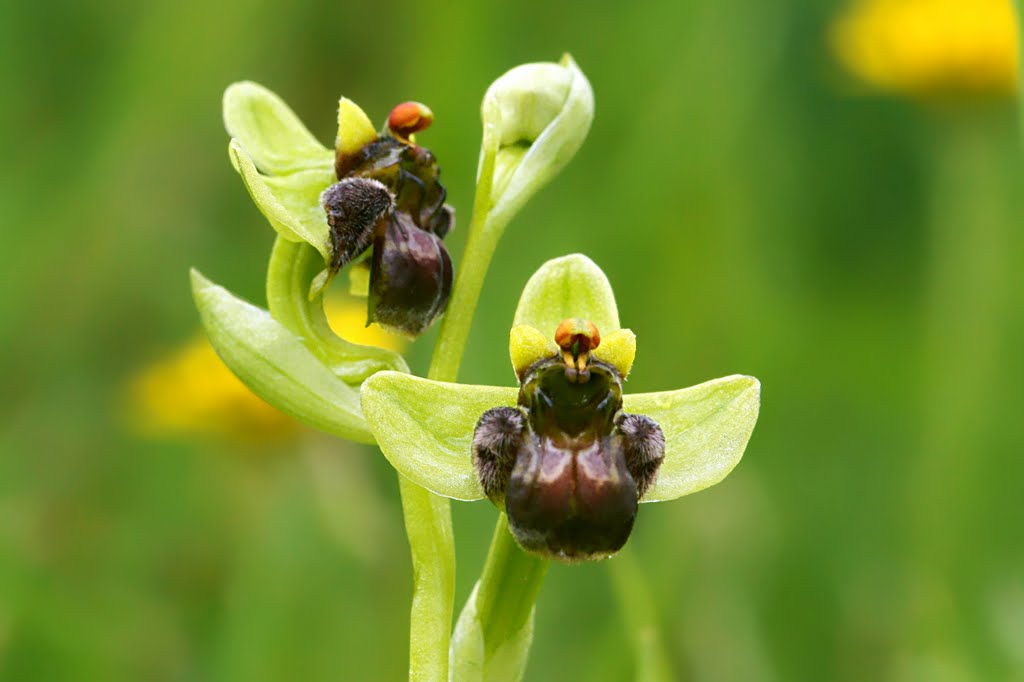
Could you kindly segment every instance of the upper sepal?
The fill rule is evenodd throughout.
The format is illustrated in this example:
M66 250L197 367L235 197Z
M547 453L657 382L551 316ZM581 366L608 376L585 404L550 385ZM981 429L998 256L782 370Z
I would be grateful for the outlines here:
M568 318L578 318L591 321L604 336L620 329L618 311L613 291L605 274L591 259L581 254L574 254L546 261L528 281L521 295L514 317L514 324L532 326L547 338L552 338L562 321Z
M225 91L223 99L223 117L228 134L237 140L259 170L268 175L283 175L312 168L330 167L333 161L333 153L318 142L292 110L275 93L254 82L244 81L232 84Z

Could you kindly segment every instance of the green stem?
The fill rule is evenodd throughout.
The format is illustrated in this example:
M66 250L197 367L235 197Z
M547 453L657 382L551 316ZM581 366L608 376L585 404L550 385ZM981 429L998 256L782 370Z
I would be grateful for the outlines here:
M491 190L495 159L495 152L488 152L483 157L478 175L478 181L467 243L456 279L451 300L443 320L428 372L428 378L439 381L455 382L458 372L485 277L495 249L508 219L497 223L491 219Z
M419 682L434 682L447 679L449 641L454 599L455 556L449 500L434 495L401 476L399 480L404 519L412 557L414 582L411 612L409 679ZM312 352L346 382L357 385L370 375L384 369L409 371L403 359L391 351L352 344L334 334L326 319L321 295L310 300L308 293L311 281L324 267L322 256L308 244L291 242L278 236L273 249L268 269L267 288L268 307L275 318L301 339Z
M628 547L607 562L622 615L631 636L633 647L637 682L669 682L674 679L669 657L661 637L653 598L647 582L632 550Z
M416 682L436 682L448 679L448 654L454 599L455 553L450 504L448 499L436 495L399 474L399 481L404 520L409 543L413 568L413 592L410 621L409 679Z

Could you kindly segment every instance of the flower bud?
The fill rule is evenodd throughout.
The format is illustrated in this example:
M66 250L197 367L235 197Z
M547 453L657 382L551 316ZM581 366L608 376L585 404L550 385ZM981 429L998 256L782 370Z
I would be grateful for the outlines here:
M592 122L594 109L593 93L589 82L568 54L558 63L533 63L515 67L496 80L487 91L482 106L484 137L478 183L490 183L490 198L492 214L498 222L511 218L533 194L553 178L571 159L583 143Z

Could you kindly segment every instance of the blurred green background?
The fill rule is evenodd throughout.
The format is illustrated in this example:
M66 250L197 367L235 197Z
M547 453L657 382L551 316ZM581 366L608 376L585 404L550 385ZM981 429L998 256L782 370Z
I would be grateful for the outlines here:
M319 3L90 0L76 3L14 2L0 4L3 163L0 167L0 371L5 395L0 423L0 680L22 681L397 680L405 677L410 572L394 474L377 452L303 432L265 442L143 434L134 424L125 385L197 333L186 273L191 265L253 301L262 301L262 278L272 234L229 165L220 114L220 93L232 80L255 79L280 93L323 141L333 140L336 97L344 92L380 121L395 102L416 98L432 106L437 122L420 140L435 152L464 227L468 222L479 139L478 103L489 82L515 64L573 54L594 85L598 114L579 157L511 225L495 259L463 365L462 381L510 385L506 335L521 284L546 259L582 250L604 268L616 289L623 321L640 339L630 391L676 388L739 371L763 380L761 419L741 466L721 485L675 503L643 507L630 546L648 579L675 674L681 680L1024 680L1023 386L1024 284L1020 156L1012 100L923 102L862 93L828 51L827 27L842 7L837 1L590 3ZM552 568L542 592L528 680L633 680L632 637L605 564ZM455 503L459 609L481 567L496 513L488 503ZM412 347L411 363L425 369L433 333ZM464 243L464 228L448 240L456 263Z

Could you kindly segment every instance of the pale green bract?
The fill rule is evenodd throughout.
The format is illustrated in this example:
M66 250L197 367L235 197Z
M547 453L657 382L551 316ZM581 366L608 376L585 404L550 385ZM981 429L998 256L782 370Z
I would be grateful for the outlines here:
M488 655L483 623L478 606L478 597L481 586L478 581L461 613L452 636L453 648L450 665L449 678L450 682L519 682L526 665L534 629L534 607L521 627L499 646L496 651Z
M358 391L338 378L286 328L265 311L238 298L193 270L191 274L193 296L211 344L226 365L257 395L278 409L313 427L346 439L367 443L375 442L361 411Z
M397 470L412 481L438 494L463 501L484 498L471 458L471 443L477 419L489 408L515 405L518 389L437 382L395 372L379 372L363 383L362 408L385 456ZM757 420L761 386L754 377L733 375L679 390L624 396L624 412L647 415L660 425L666 437L665 457L656 482L643 501L665 501L702 490L722 480L739 462ZM618 328L619 318L612 290L603 272L586 256L573 255L547 262L529 281L516 311L515 322L552 330L562 316L602 321L610 332Z

